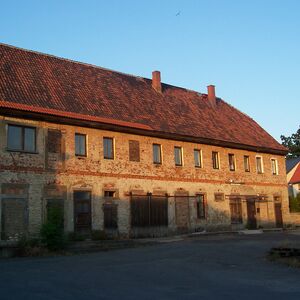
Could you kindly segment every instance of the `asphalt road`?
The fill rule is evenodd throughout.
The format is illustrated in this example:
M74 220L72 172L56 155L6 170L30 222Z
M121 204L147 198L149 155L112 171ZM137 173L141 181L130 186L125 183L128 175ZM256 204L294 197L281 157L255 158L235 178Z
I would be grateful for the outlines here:
M300 235L295 235L284 233L270 233L254 236L222 236L204 237L159 245L64 257L36 258L23 258L0 260L0 300L14 299L59 299L63 300L74 299L214 299L300 299L300 270L269 262L265 257L266 252L271 246L285 243L289 240L300 241Z

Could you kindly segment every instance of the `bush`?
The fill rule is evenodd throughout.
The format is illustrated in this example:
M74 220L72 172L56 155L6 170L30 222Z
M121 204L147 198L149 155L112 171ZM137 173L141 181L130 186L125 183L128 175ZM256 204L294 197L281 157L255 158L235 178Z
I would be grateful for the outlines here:
M291 197L290 195L289 200L290 212L300 212L300 194L298 194L297 197Z
M47 220L47 222L42 225L40 233L42 242L49 250L54 251L60 250L64 248L66 243L65 234L64 236L63 219L63 209L62 209L58 207L53 207L48 209Z

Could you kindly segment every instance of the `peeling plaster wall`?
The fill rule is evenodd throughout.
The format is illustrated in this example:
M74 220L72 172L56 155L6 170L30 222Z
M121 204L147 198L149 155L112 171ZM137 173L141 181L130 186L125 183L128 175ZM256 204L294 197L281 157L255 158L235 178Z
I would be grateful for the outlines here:
M118 224L119 232L125 235L130 232L130 212L129 193L136 190L146 193L156 193L160 191L173 195L179 190L187 191L190 196L200 193L205 193L208 211L206 220L197 219L195 201L191 198L189 203L190 217L190 230L204 229L211 230L222 228L236 228L231 226L229 200L228 196L232 194L249 195L265 194L268 198L268 202L255 204L260 211L256 215L258 226L274 226L275 219L273 199L274 195L280 196L284 223L291 223L288 205L288 197L286 180L285 157L276 155L250 152L245 150L232 149L207 145L161 139L109 131L27 120L23 120L5 117L0 117L0 162L1 167L0 180L2 187L11 183L29 185L28 198L28 228L31 233L37 232L45 216L45 202L47 197L43 191L49 185L63 186L66 192L63 197L65 212L65 231L74 231L73 191L79 189L90 190L92 194L92 229L99 230L103 229L103 213L102 206L104 202L103 196L104 190L117 190L117 196L115 200L118 204ZM6 150L6 126L13 123L37 127L37 154L10 152ZM49 153L46 148L48 128L62 130L62 153ZM82 133L87 135L87 157L75 157L74 133ZM103 137L113 137L115 142L115 160L105 160L103 156ZM139 141L140 151L140 162L129 161L129 140ZM175 198L169 198L169 230L176 230L175 213ZM152 143L162 144L162 165L153 164ZM179 146L183 148L183 167L176 167L174 161L174 146ZM203 168L195 168L193 151L199 148L202 152ZM220 170L213 170L211 155L212 151L218 151L220 155ZM255 164L255 155L262 155L264 166L264 174L257 174ZM229 171L228 158L228 153L234 153L236 161L236 171ZM279 175L271 175L271 158L276 158L278 161ZM250 155L250 172L244 172L243 155ZM245 201L242 201L243 223L247 224L247 209ZM224 193L225 201L215 201L214 193Z

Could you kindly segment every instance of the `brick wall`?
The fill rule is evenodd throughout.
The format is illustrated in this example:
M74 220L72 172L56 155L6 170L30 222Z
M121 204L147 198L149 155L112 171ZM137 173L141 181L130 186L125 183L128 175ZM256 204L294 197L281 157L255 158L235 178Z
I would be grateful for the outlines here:
M196 207L194 202L190 199L189 208L189 224L191 231L200 228L231 228L230 222L229 195L235 194L246 195L265 194L268 198L268 202L255 204L259 211L256 216L258 225L265 226L274 226L274 211L273 196L277 195L281 197L284 222L289 218L286 179L285 160L283 156L252 152L234 149L147 137L95 129L3 117L0 120L0 160L1 164L0 181L2 185L8 183L29 184L28 200L29 212L29 232L36 232L41 224L44 217L44 204L46 200L45 187L55 185L64 187L65 191L63 198L65 210L65 230L74 231L73 190L90 190L92 194L92 228L96 230L103 229L103 212L102 208L104 191L109 189L117 191L115 201L118 205L118 226L121 233L126 234L130 233L130 216L129 193L136 190L144 193L158 191L173 195L179 191L186 191L190 196L200 192L206 195L208 212L205 220L198 220L196 216ZM37 127L37 154L32 154L6 151L6 127L8 123L19 123ZM82 133L87 135L87 157L75 157L75 133ZM115 160L107 160L103 158L103 137L113 137L115 144ZM176 230L176 212L174 198L169 198L169 229ZM153 164L152 143L162 144L162 165ZM183 150L183 167L174 166L174 146L180 146ZM203 168L194 167L193 149L201 149ZM264 168L264 174L256 174L255 159L256 154L263 156ZM211 155L212 151L218 151L220 155L220 170L213 170ZM49 137L48 130L60 130L61 138L61 146L55 145L49 146L49 142L58 143L53 135ZM235 153L236 165L236 171L229 171L228 153ZM271 158L278 159L279 175L271 175ZM250 172L244 172L243 155L250 155ZM243 218L244 226L247 221L247 210L245 201L242 201ZM215 201L214 193L224 193L225 197L224 201ZM135 151L130 160L129 148L130 142ZM132 159L137 157L137 141L139 145L139 159Z

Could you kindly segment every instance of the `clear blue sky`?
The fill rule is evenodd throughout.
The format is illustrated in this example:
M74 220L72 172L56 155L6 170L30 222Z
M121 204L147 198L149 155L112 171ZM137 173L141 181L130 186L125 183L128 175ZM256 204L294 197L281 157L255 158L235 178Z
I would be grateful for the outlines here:
M149 78L154 69L162 71L162 81L171 84L181 86L205 93L207 84L215 84L217 95L240 110L248 114L278 140L281 134L289 135L297 130L300 123L300 1L296 0L189 0L143 0L53 1L27 1L2 0L0 14L0 41L9 44L97 65L119 71Z

